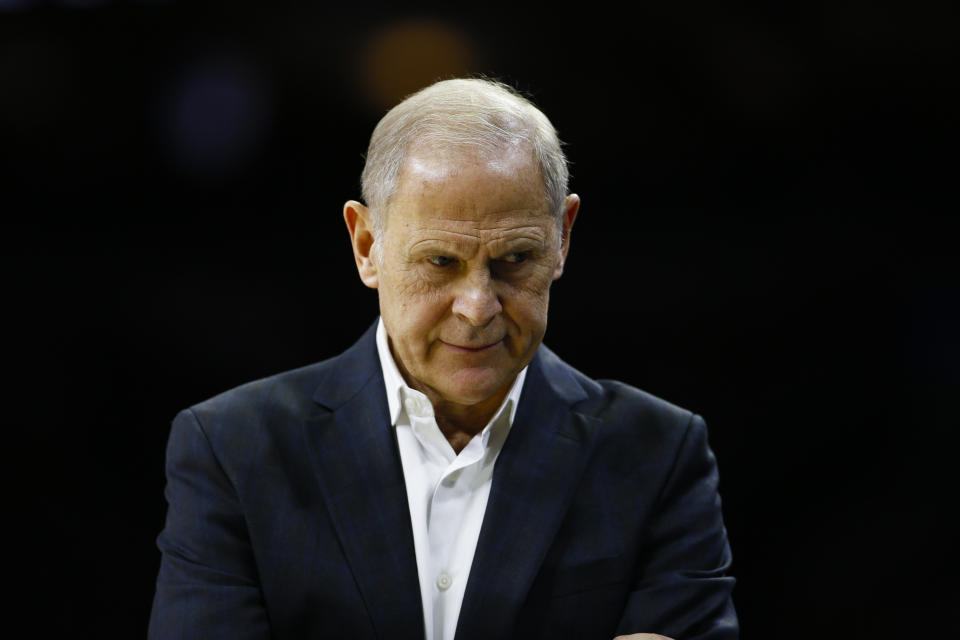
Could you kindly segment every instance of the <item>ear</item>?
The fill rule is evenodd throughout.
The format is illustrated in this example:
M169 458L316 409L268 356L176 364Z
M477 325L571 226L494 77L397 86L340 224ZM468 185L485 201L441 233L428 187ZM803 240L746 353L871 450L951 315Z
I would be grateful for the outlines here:
M366 286L374 289L378 288L378 268L374 253L374 236L371 215L369 209L361 203L352 200L345 202L343 214L349 232L355 260L361 280Z
M554 274L555 281L562 275L570 244L570 237L573 225L580 207L580 199L578 195L574 194L569 194L564 200L561 224L561 242L559 250L559 259Z

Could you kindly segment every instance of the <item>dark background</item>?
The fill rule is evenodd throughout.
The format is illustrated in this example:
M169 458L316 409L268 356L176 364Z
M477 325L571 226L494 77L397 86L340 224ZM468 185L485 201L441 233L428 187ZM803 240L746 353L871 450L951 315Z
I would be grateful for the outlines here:
M644 3L629 10L595 2L571 8L490 3L453 10L441 2L414 11L375 1L330 8L321 3L51 2L0 0L0 177L9 355L8 491L12 496L14 618L28 620L39 636L143 638L160 556L153 544L165 518L163 456L170 421L178 410L239 383L332 356L351 344L376 317L376 298L356 277L340 207L358 195L362 155L375 122L400 97L443 76L486 73L529 92L560 130L572 163L572 188L584 198L566 274L554 289L547 343L583 372L629 382L706 416L721 470L721 490L739 583L734 596L746 638L949 636L956 628L955 474L958 382L957 175L956 24L948 3Z

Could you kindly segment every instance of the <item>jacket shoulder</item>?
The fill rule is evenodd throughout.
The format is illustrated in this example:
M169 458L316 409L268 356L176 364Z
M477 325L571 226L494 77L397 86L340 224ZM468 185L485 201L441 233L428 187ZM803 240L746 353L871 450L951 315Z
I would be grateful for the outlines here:
M562 360L552 351L545 348L542 361L544 370L558 396L566 398L576 397L571 408L576 412L597 418L602 422L604 437L617 436L640 437L645 440L650 438L670 441L682 438L690 425L703 425L703 420L692 412L655 395L624 382L610 379L594 379Z
M359 389L370 376L376 363L375 322L351 347L335 356L319 362L279 373L241 385L212 397L189 408L198 418L221 416L229 416L234 419L253 414L265 418L272 416L295 418L312 417L317 410L317 402L323 399L317 394L320 389L335 389L334 396L347 396Z
M303 396L309 401L317 381L336 358L330 359L285 371L239 385L195 404L189 408L195 412L205 414L213 412L227 411L258 406L262 407L280 399L289 399L297 403Z
M318 386L338 360L334 358L245 383L184 409L174 418L168 443L168 467L171 460L205 451L215 459L217 465L239 492L254 478L263 479L268 469L289 467L281 460L294 460L303 446L303 425L326 411L311 399Z
M209 438L215 438L227 431L236 437L243 431L259 430L270 424L280 424L307 419L315 415L318 408L312 397L318 387L336 366L340 355L329 359L248 382L218 394L191 406L182 412L192 414Z
M639 420L683 427L687 425L695 416L692 412L646 391L617 380L603 379L597 381L604 391L608 411L634 416Z

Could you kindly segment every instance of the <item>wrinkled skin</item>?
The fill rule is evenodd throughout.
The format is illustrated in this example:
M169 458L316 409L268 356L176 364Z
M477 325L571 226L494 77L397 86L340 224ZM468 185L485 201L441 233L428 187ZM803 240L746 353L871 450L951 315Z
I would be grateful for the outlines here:
M530 362L546 331L550 285L562 274L569 246L570 231L580 205L577 195L566 196L560 225L548 206L538 166L530 154L512 148L494 157L422 150L410 152L400 174L398 187L387 208L386 228L382 238L373 240L371 212L360 203L350 201L343 208L362 282L378 290L381 315L388 334L391 351L406 382L429 397L441 428L457 451L484 426L503 400L517 374Z

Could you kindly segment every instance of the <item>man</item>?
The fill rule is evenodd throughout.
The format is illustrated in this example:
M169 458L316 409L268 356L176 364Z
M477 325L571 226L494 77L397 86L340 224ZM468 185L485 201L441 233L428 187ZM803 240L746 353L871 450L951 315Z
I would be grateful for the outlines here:
M737 637L729 551L721 515L715 463L701 418L621 383L588 379L543 346L550 286L563 272L580 198L567 192L567 166L553 128L542 112L503 85L483 80L450 80L430 86L389 111L373 133L363 176L364 203L348 201L343 211L361 281L378 292L381 316L356 345L336 358L240 387L184 411L175 419L168 448L168 521L157 542L163 555L150 627L151 638L369 638L452 639L657 637L720 639Z

